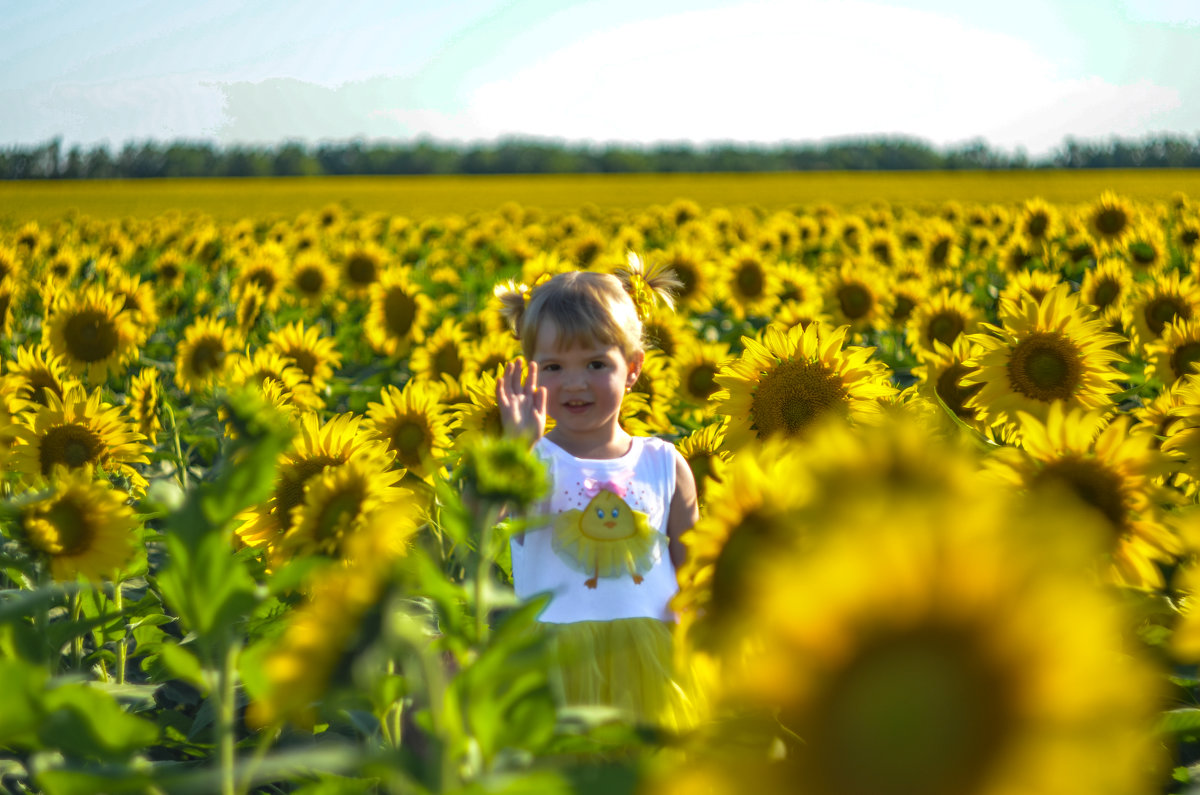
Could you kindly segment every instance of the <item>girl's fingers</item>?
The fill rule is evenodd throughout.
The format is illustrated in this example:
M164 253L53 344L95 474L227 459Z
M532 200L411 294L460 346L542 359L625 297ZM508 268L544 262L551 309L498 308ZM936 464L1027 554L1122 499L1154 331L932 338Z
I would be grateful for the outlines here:
M526 381L526 389L531 394L537 393L538 387L538 366L536 362L530 361L528 365L528 375Z

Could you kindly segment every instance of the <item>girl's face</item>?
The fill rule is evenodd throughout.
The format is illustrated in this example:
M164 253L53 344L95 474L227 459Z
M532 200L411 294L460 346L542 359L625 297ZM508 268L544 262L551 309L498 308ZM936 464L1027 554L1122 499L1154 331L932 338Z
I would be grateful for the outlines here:
M617 431L622 396L636 381L640 373L643 358L640 352L627 361L619 346L589 341L567 347L560 346L557 328L551 323L543 323L538 333L534 358L539 368L539 384L548 390L547 410L556 423L556 432L575 441L606 441Z

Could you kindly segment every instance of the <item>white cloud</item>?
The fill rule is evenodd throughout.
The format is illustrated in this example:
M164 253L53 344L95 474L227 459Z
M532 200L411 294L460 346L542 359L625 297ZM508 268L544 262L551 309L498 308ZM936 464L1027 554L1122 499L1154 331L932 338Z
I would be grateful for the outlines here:
M851 135L894 133L916 135L941 145L979 137L1008 146L1025 145L1034 155L1058 144L1064 135L1138 134L1157 114L1180 104L1174 91L1152 85L1118 86L1061 75L1060 67L1016 38L971 28L936 14L861 2L826 3L809 0L786 4L750 3L733 8L677 15L603 31L564 45L511 77L481 86L469 99L466 113L486 136L521 133L606 141L669 140L809 140Z

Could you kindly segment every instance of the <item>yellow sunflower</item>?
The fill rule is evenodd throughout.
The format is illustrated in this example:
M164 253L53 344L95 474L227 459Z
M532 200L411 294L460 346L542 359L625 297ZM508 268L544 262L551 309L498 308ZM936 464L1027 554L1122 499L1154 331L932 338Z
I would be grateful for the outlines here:
M516 337L506 331L498 331L481 336L474 336L474 342L470 344L470 354L468 358L469 370L464 371L464 376L493 372L499 367L521 355L521 346Z
M969 293L943 288L914 308L905 328L907 342L911 350L919 355L921 351L932 352L936 341L951 347L961 336L976 333L982 320L982 312L975 305Z
M128 480L135 495L143 493L148 483L133 465L149 463L143 435L137 431L121 409L102 402L101 389L97 388L89 395L81 386L72 385L61 399L52 392L45 393L47 405L22 414L14 434L16 442L12 450L11 464L25 484L34 484L37 479L50 477L56 467L91 472L96 468Z
M201 316L185 329L184 337L177 349L175 359L175 384L186 393L200 392L208 388L222 376L227 366L230 355L238 348L238 334L228 327L223 319Z
M848 325L854 332L861 332L884 325L886 316L883 295L887 281L884 274L878 268L855 262L847 261L839 268L827 274L823 287L827 310L835 325Z
M745 675L723 677L724 702L743 711L756 708L769 712L796 740L777 764L748 764L740 779L753 776L756 792L810 795L993 795L997 793L1074 791L1110 794L1152 791L1166 762L1154 729L1165 689L1161 670L1128 650L1120 603L1085 577L1071 573L1083 555L1060 553L1054 565L1014 542L1013 523L1020 518L988 501L946 502L939 514L910 505L870 527L856 521L831 526L828 541L809 554L777 556L743 615L749 631L764 641ZM1048 508L1025 521L1029 529L1048 534L1065 516Z
M963 250L959 242L959 234L953 225L941 219L934 219L929 222L929 229L925 235L925 261L934 278L941 278L944 274L956 272L963 259Z
M329 301L337 294L338 284L338 271L323 253L318 251L307 251L296 257L288 275L287 285L289 292L305 305L311 307L318 307Z
M715 379L722 366L732 359L731 347L724 343L693 340L676 351L672 359L677 377L677 396L683 403L700 409L703 415L712 416L716 405L709 400L720 388Z
M291 445L279 458L272 495L265 503L251 507L238 516L242 524L234 531L244 545L272 551L295 524L297 509L305 503L306 490L310 480L329 468L339 467L354 459L385 479L390 479L393 456L384 443L371 439L362 427L363 418L350 414L339 414L323 424L315 413L301 415L298 421L298 432Z
M163 297L179 289L183 286L186 274L185 264L183 254L174 249L166 249L154 261L152 265L154 276L153 284L159 296Z
M779 299L780 285L776 271L777 263L771 255L765 255L746 245L735 250L722 262L721 271L726 276L721 290L734 317L740 319L751 317L769 318Z
M1120 322L1134 289L1133 279L1129 269L1125 262L1118 258L1108 258L1085 272L1079 292L1081 302L1092 308L1100 319L1110 324Z
M264 347L242 355L233 355L222 376L222 382L226 385L248 385L261 389L265 381L273 382L288 402L301 411L317 411L324 408L324 402L300 368L292 364L290 359L272 347Z
M262 288L257 282L250 281L234 287L231 292L230 299L234 306L238 332L243 337L249 336L259 320L266 305L266 296Z
M1200 361L1200 318L1168 324L1159 338L1144 348L1144 354L1148 361L1146 372L1147 378L1156 377L1164 386L1169 388L1185 376L1194 375L1200 372L1196 366Z
M439 381L445 375L457 380L466 372L476 372L473 360L474 348L469 344L467 334L460 323L453 317L446 317L438 328L428 335L424 342L413 350L409 360L409 368L414 378L429 381Z
M377 244L368 243L350 243L346 245L337 263L339 270L339 281L346 293L352 297L367 294L381 279L384 273L392 266L393 258L387 251Z
M1065 281L1057 272L1045 270L1023 271L1010 274L1007 283L999 296L1000 306L1017 305L1024 296L1030 296L1036 301L1041 301L1054 289Z
M892 396L896 391L888 381L889 374L885 365L871 359L874 349L845 345L846 326L835 329L812 324L805 328L796 327L785 332L773 324L764 329L759 340L743 336L744 351L737 360L725 366L714 378L722 389L711 396L718 404L717 413L730 416L730 423L726 438L726 449L736 450L748 444L775 436L795 436L803 433L812 421L828 412L859 419L880 412L879 399Z
M504 430L495 396L496 380L495 370L465 377L463 384L464 400L452 406L454 417L448 426L455 433L454 449L460 451L469 446L480 443L484 438L498 438L504 436Z
M1123 340L1120 336L1103 331L1103 321L1094 320L1069 292L1069 285L1062 283L1039 302L1026 295L1018 303L1002 307L1001 326L983 325L989 332L969 336L981 353L964 364L978 369L960 379L961 386L981 385L979 391L967 401L967 406L979 410L990 425L1004 425L1015 421L1020 410L1044 419L1052 402L1061 401L1069 408L1093 409L1110 405L1112 396L1121 390L1115 383L1124 376L1113 364L1121 358L1109 348Z
M420 344L424 339L424 327L433 308L432 302L412 280L410 269L395 267L384 272L377 283L372 285L369 292L369 308L364 324L364 331L371 346L377 353L398 358L406 356L414 343Z
M780 305L790 304L804 311L819 313L824 305L824 298L819 279L811 269L799 266L781 264L777 269L780 286Z
M115 489L107 481L94 479L90 472L58 470L47 481L50 488L46 496L22 505L18 521L23 537L35 553L46 560L52 579L61 582L72 582L81 576L94 582L114 577L133 558L138 523L128 502L128 495Z
M335 340L330 337L323 337L318 326L305 326L302 322L297 321L269 333L269 347L280 353L283 357L290 359L317 392L323 391L336 370L341 367L342 357Z
M148 283L143 283L139 276L117 271L108 282L108 290L123 302L122 312L128 316L135 331L136 345L141 347L158 327L160 320L156 295L152 286Z
M1147 346L1160 337L1168 324L1181 321L1190 321L1200 316L1200 288L1191 277L1181 277L1178 272L1172 271L1162 277L1138 283L1129 305L1133 340L1142 346Z
M671 424L669 417L678 391L679 379L677 371L672 365L672 360L658 350L646 350L642 370L636 382L632 387L632 391L646 396L647 405L642 419L651 427L656 428L661 432L669 432Z
M1179 221L1174 234L1174 241L1185 263L1194 268L1196 261L1196 253L1200 244L1200 217L1186 217Z
M1098 200L1084 211L1086 230L1102 252L1121 248L1132 233L1138 219L1133 204L1111 191L1104 191Z
M1038 196L1024 202L1014 225L1015 231L1029 241L1044 246L1062 235L1062 219L1058 209Z
M691 470L697 487L697 494L701 506L706 505L710 484L723 482L725 471L732 459L732 454L721 449L724 431L724 422L711 422L679 440L676 446Z
M427 383L411 380L402 389L389 385L380 393L381 402L368 404L368 419L366 429L371 439L384 443L389 451L395 455L396 466L405 468L415 476L431 481L450 447L449 423L440 400L439 391Z
M916 393L934 405L941 405L956 418L972 428L982 431L981 412L970 404L970 400L982 387L977 384L966 386L962 384L962 377L976 372L976 367L965 364L979 353L968 336L960 336L949 346L935 340L932 349L922 349L917 352L919 363L912 371L917 378Z
M677 351L681 350L695 340L696 334L685 315L681 313L676 313L663 308L659 308L643 319L643 334L647 345L660 351L668 357L674 357Z
M680 286L675 296L676 305L683 311L694 313L702 313L711 309L713 305L714 289L713 264L706 249L681 243L677 243L666 250L663 256L663 264L672 269L680 282Z
M1169 254L1165 232L1160 225L1147 222L1142 222L1135 225L1127 237L1124 246L1124 256L1138 278L1158 278L1169 263Z
M17 382L15 393L21 405L35 404L44 406L48 405L47 393L52 393L61 399L70 385L79 382L70 377L64 356L52 353L44 346L31 347L22 345L15 350L16 359L7 362L8 377Z
M257 286L261 292L264 308L268 311L273 312L278 309L280 300L287 283L288 255L280 245L267 243L254 249L248 255L237 257L234 262L234 277L231 294L242 295L249 284Z
M139 358L138 333L129 316L122 312L123 302L121 298L96 285L90 285L79 291L63 294L48 313L43 330L43 343L50 352L61 357L68 369L91 386L103 386L110 375L121 375L130 362Z
M162 389L159 372L156 368L147 367L140 370L131 380L126 396L126 406L137 430L145 437L152 448L156 444L158 431L162 429L160 414L162 406Z
M1136 588L1161 588L1165 582L1155 562L1170 564L1183 549L1167 523L1162 509L1176 500L1158 483L1172 468L1171 461L1155 445L1153 436L1138 426L1131 427L1132 418L1124 414L1109 422L1101 412L1066 411L1056 402L1044 422L1023 412L1020 416L1020 448L1008 447L994 451L988 459L988 468L998 476L1024 490L1073 496L1094 513L1110 543L1104 552L1110 581Z

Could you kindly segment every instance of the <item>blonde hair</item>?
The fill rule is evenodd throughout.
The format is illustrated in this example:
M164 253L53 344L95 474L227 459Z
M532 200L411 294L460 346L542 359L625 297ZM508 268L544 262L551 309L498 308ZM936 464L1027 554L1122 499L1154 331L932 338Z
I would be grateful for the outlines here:
M551 323L557 331L559 343L569 346L591 342L618 347L627 360L644 351L643 325L638 306L631 294L635 284L641 283L670 307L672 289L680 284L673 273L657 270L651 278L642 272L640 260L631 254L629 272L620 272L616 275L591 271L572 271L560 273L532 289L512 281L495 289L502 312L521 344L526 358L533 358L539 332L544 324Z

